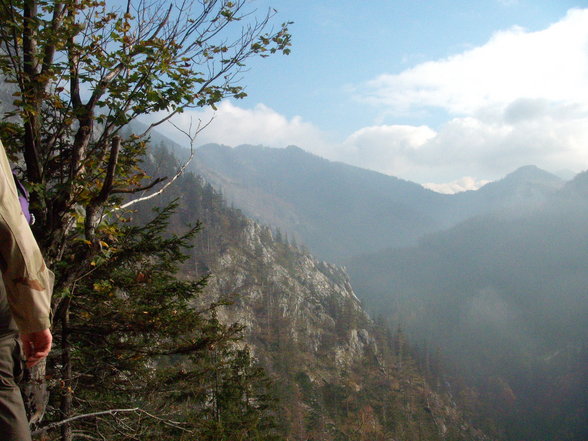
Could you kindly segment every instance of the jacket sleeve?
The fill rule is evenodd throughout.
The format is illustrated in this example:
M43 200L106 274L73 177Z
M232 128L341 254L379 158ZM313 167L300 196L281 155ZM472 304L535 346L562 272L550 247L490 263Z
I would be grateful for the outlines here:
M3 146L0 141L0 268L6 289L9 305L14 319L21 333L27 333L39 331L50 327L50 302L53 286L54 277L52 272L47 269L40 250L29 226L22 212L10 166Z

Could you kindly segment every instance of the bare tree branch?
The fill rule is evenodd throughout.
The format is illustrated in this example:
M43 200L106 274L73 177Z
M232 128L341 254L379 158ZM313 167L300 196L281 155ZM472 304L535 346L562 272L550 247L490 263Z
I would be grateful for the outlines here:
M153 198L163 193L176 180L183 174L195 155L195 150L194 145L196 137L200 132L210 125L213 120L212 117L203 127L200 121L194 133L191 133L192 127L192 123L187 131L170 121L168 122L171 124L178 130L187 136L190 140L190 156L178 170L176 174L159 190L149 195L132 200L113 209L111 213L128 208L136 204ZM142 135L143 136L147 135L147 131Z
M112 194L118 194L125 193L130 194L148 190L152 188L158 184L167 180L169 178L165 177L159 177L161 178L157 178L149 184L142 187L125 189L113 189L111 193Z
M114 212L126 209L140 202L146 201L151 199L161 194L181 176L192 160L195 154L193 148L189 157L186 162L182 165L176 174L160 189L158 191L146 196L135 199L128 202L119 206L114 208L111 212Z
M152 414L140 408L136 407L134 408L110 409L108 410L78 415L56 422L49 424L32 432L33 437L34 436L40 435L48 431L73 422L84 419L94 418L106 415L114 416L121 413L134 413L146 416L150 418L158 421L166 425L187 432L191 431L182 427L180 422L165 419Z
M57 422L51 423L39 429L35 430L32 434L34 436L42 434L49 430L53 429L72 422L82 419L92 418L103 415L114 415L118 413L138 412L141 408L129 408L125 409L113 409L86 414L79 415L62 420Z

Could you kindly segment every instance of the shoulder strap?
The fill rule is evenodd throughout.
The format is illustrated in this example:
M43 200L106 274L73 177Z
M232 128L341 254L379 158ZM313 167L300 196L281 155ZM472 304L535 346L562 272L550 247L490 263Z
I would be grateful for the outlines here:
M17 190L19 195L19 199L22 211L29 224L29 225L33 225L35 221L34 214L30 213L29 206L29 193L24 186L16 176L13 171L13 175Z

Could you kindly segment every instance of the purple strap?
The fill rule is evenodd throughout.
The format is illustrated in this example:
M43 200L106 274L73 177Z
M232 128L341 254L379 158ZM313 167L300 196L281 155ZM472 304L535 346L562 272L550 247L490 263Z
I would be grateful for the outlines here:
M19 199L22 211L22 212L30 225L34 224L34 218L31 214L29 210L29 194L25 187L22 184L16 177L13 172L14 178L19 195Z

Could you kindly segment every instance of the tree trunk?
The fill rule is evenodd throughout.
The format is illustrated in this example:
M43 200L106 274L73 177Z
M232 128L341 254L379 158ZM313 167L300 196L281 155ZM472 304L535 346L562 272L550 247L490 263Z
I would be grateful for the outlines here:
M69 333L69 312L70 300L67 298L65 306L64 304L65 311L61 319L61 326L62 334L61 338L62 360L62 373L63 389L61 403L61 415L62 419L68 419L71 415L73 390L72 389L72 369L70 356ZM71 426L68 422L61 427L61 441L72 441L72 431Z

